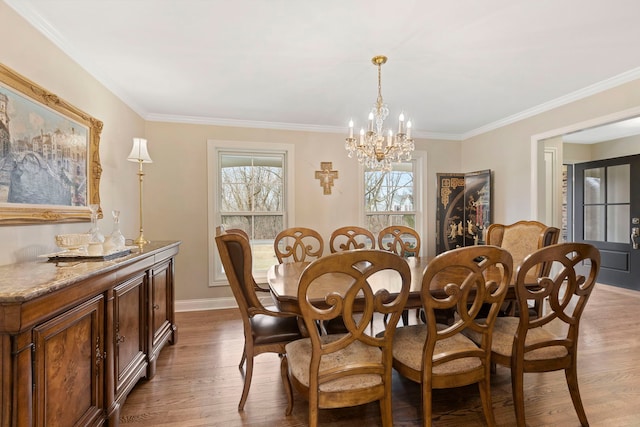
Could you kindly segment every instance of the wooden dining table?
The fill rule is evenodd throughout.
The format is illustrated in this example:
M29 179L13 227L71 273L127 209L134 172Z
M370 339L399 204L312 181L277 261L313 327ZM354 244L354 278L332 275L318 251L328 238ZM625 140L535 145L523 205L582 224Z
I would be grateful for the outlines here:
M294 262L272 265L267 272L268 283L274 303L280 310L295 313L300 313L298 302L298 281L304 270L311 262ZM405 259L411 269L411 282L409 294L405 309L422 308L421 295L422 283L424 272L431 258L427 257L409 257ZM318 284L309 290L309 299L318 303L322 302L325 296L331 292L343 293L350 283L348 276L329 273L319 278ZM386 289L392 297L400 293L401 283L396 273L392 271L381 271L372 276L368 281L375 295L378 290ZM451 272L437 275L431 283L430 293L435 296L445 296L444 287L449 283L459 283L462 277L466 276L466 272L460 269L458 274ZM495 269L486 273L486 280L499 280L499 275ZM515 298L515 290L512 283L506 297L512 296Z

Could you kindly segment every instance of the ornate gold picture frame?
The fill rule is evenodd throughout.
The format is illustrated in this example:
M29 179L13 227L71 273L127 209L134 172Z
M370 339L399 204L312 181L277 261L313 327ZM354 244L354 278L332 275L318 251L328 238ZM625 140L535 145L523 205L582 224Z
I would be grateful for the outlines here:
M91 213L88 205L95 204L100 205L99 184L102 171L99 155L99 144L103 123L80 110L0 63L0 225L15 224L89 221Z

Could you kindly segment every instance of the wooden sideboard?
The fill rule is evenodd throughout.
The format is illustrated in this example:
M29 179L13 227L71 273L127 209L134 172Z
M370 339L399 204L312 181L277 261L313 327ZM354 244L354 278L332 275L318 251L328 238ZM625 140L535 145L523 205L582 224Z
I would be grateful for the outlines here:
M174 311L174 264L180 241L151 242L133 250L131 254L111 260L70 260L63 262L43 261L0 266L0 426L114 426L118 426L120 408L129 392L141 378L151 379L154 375L159 352L168 343L174 344L177 339Z

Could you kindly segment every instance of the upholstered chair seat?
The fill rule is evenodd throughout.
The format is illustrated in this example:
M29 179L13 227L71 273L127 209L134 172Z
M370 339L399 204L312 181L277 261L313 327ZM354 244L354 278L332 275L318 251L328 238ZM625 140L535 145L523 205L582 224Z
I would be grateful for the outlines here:
M513 338L518 330L519 319L514 317L505 317L496 322L494 325L492 345L492 352L504 357L511 358L513 346ZM525 360L536 360L562 358L568 355L567 347L559 346L544 347L525 353ZM533 328L528 331L525 346L529 347L539 343L550 342L554 340L559 340L563 339L544 327ZM480 336L469 330L469 337L475 341L479 340Z
M382 363L382 351L378 348L366 345L359 341L355 341L345 347L335 352L323 356L320 365L320 370L324 372L337 369L345 365L352 365L373 363L378 364ZM307 338L289 343L285 348L287 352L289 366L292 376L304 386L309 387L309 369L312 353L311 339ZM320 392L336 392L350 390L365 389L383 384L382 375L364 374L344 377L337 377L335 380L319 384ZM324 346L347 335L345 334L325 335L319 338Z
M294 317L275 317L271 315L257 314L250 318L251 328L255 345L262 344L284 342L298 339L300 336L300 330L298 324L298 319ZM279 311L274 307L264 307L273 312Z
M427 325L412 325L407 327L398 328L394 338L393 355L395 361L416 371L422 371L423 349L427 336ZM468 338L460 333L439 341L435 343L434 357L453 352L460 352L477 350L478 346ZM434 366L432 371L433 375L445 375L468 372L477 369L483 364L479 357L468 357L466 358L454 359L449 362L439 365ZM442 330L448 326L438 324L437 329Z

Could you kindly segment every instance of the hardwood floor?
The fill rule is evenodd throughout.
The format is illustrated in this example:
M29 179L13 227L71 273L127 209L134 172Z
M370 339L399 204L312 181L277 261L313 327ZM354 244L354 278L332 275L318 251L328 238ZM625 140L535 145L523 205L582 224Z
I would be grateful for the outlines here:
M153 426L301 426L307 425L307 402L296 394L293 415L285 417L286 400L281 382L278 355L262 354L255 359L254 374L245 410L238 413L237 408L243 385L243 377L238 368L243 343L242 324L236 309L177 313L179 337L176 345L165 348L159 356L156 375L153 380L140 382L129 395L121 411L121 424L128 427ZM619 427L640 425L640 344L640 293L598 284L585 311L581 324L578 369L582 398L591 426ZM562 371L550 373L525 375L526 418L528 426L579 426ZM434 392L434 426L485 426L478 391L476 385L452 390L438 390ZM393 396L394 426L421 426L420 393L419 385L404 379L394 372ZM320 424L329 426L380 426L378 404L369 404L358 407L333 410L320 410ZM498 427L515 425L509 370L499 366L492 380L493 406Z

